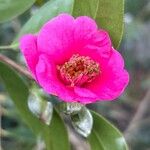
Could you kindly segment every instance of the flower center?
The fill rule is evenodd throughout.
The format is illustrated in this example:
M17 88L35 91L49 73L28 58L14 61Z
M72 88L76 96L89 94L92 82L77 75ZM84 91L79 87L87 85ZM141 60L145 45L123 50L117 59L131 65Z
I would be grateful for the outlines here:
M90 58L91 57L85 56L80 56L79 54L75 54L66 62L62 65L57 66L57 67L59 71L60 75L64 82L72 87L76 85L83 85L84 83L88 83L94 80L99 73L100 73L100 69L99 64Z

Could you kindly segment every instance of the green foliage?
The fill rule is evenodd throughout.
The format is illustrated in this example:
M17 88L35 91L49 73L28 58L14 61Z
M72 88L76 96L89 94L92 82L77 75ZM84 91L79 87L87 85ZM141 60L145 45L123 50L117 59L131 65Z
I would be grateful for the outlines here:
M77 16L82 16L86 15L92 17L94 20L95 18L99 28L102 28L108 31L112 40L113 46L116 48L118 48L121 40L122 38L123 31L123 27L124 7L124 0L112 0L114 1L106 0L84 0L78 1L80 0L74 0L74 5L72 14L76 17Z
M108 31L112 40L113 46L116 48L118 48L122 38L124 23L123 25L124 5L124 0L116 0L112 1L106 0L105 1L101 0L84 0L80 1L76 0L69 0L71 1L65 0L51 0L41 7L27 22L22 28L17 37L12 44L16 43L20 36L27 33L37 33L43 25L46 22L55 16L63 12L71 13L72 11L73 16L78 17L76 16L86 15L91 17L95 19L99 27L104 29Z
M59 116L56 110L55 112L54 110L53 114L53 118L50 125L44 132L43 138L45 139L45 142L47 146L47 150L70 150L70 146L68 138L67 131L64 124L62 120Z
M98 24L99 28L102 28L108 31L112 40L113 46L116 48L118 48L121 40L122 39L123 29L123 24L124 6L124 0L112 0L114 1L106 0L74 0L73 13L72 11L73 16L89 16L96 20L97 24Z
M73 10L72 9L73 0L51 0L46 3L31 17L22 28L18 35L17 34L17 38L14 41L13 43L17 42L18 38L22 35L28 33L37 33L43 25L46 22L59 14L64 12L69 13Z
M0 63L0 76L4 83L9 94L16 106L20 113L22 117L31 128L36 135L40 133L45 141L47 148L47 150L59 150L61 146L61 150L68 150L70 149L70 145L69 145L67 132L65 126L63 122L56 111L54 111L52 120L50 125L48 126L45 124L41 122L35 117L32 114L28 109L27 102L29 93L27 85L24 82L17 74L17 73L1 62ZM88 139L90 143L92 150L100 150L100 148L103 150L108 150L112 149L119 150L127 150L127 147L124 139L120 132L108 122L101 116L93 112L91 112L93 116L94 121L94 125L92 131L92 132Z
M129 0L126 0L125 3L126 3L126 7L125 7L127 12L133 13L131 14L137 16L135 15L140 15L138 13L142 12L140 11L144 9L142 8L147 4L148 0L141 0L143 1L139 0L131 0L133 1Z
M96 18L96 23L97 21L98 26L108 31L112 40L113 46L116 48L118 48L122 38L124 23L123 24L124 14L124 0L99 0L99 5Z
M93 116L93 119L94 123L91 135L88 138L88 140L91 146L91 150L128 150L125 140L122 134L110 123L101 116L98 114L92 111L91 112Z
M25 11L32 6L35 1L36 0L0 0L0 22L4 22L9 20L21 14Z
M1 62L0 63L0 76L4 83L6 87L7 91L15 104L18 110L22 116L22 117L35 133L38 134L40 130L38 129L41 129L42 125L37 118L35 118L29 110L27 104L27 103L29 92L28 88L24 81L11 69L7 66ZM36 127L35 125L36 123Z
M43 138L45 141L47 148L47 150L60 150L60 146L61 148L61 150L69 150L69 145L67 132L66 130L63 122L56 111L54 111L52 120L50 126L48 126L40 121L40 120L32 115L28 108L27 103L29 92L28 88L29 89L25 83L16 72L3 63L1 61L0 64L0 76L5 85L8 92L13 101L17 108L20 113L20 114L23 119L29 126L36 135L37 135L41 134Z
M98 8L99 0L74 0L74 3L72 15L76 17L79 16L87 16L91 17L95 19L96 17Z

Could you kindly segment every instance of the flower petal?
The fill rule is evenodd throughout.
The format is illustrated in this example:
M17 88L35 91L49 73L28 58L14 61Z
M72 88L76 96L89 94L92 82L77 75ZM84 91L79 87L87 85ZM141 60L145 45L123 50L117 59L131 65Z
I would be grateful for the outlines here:
M20 39L20 48L22 52L25 57L25 59L27 63L29 68L34 75L35 77L35 67L38 61L39 53L38 55L37 44L37 37L31 34L28 34L24 36Z
M90 58L91 58L100 64L101 68L101 69L105 68L105 67L107 64L112 52L111 41L109 36L107 32L103 30L98 30L93 36L91 40L90 39L90 43L89 41L86 46L78 52L81 55L86 56L90 56Z
M113 52L107 66L104 67L107 67L103 71L99 77L86 87L90 90L95 93L99 96L99 100L112 100L116 98L121 95L127 85L129 81L129 76L127 72L123 67L124 67L124 61L121 55L117 51L113 49Z
M67 87L58 79L56 69L56 65L52 62L50 58L49 58L45 55L40 55L38 63L36 67L36 75L39 83L47 93L57 96L62 100L69 102L73 102L75 98L74 91Z
M58 96L62 100L68 102L79 102L85 104L94 102L98 100L112 100L116 98L123 92L129 81L129 76L127 72L124 68L124 61L121 55L117 51L112 48L112 44L109 36L107 32L101 29L98 29L95 21L87 16L82 16L75 19L68 14L61 14L48 22L43 26L37 37L31 34L29 34L21 38L20 43L20 47L24 55L29 68L36 79L46 92ZM92 81L84 84L84 85L72 87L65 84L58 71L57 67L62 65L70 59L74 54L78 54L82 56L88 56L100 65L100 74Z
M73 43L73 28L74 18L71 16L67 14L62 14L54 18L45 24L40 31L38 37L38 47L41 52L50 55L52 55L54 60L57 64L61 64L62 63L66 60L69 59L70 55L72 54L71 51Z
M79 102L84 104L89 103L90 103L98 98L98 96L96 94L89 90L85 88L78 87L74 87L74 90L75 92L78 96L78 100Z
M38 47L42 53L45 53L49 55L53 55L53 58L57 65L58 64L62 64L70 58L73 54L78 53L83 47L84 46L88 44L88 42L92 40L93 33L94 34L95 34L97 30L97 26L95 22L95 21L88 17L84 16L79 17L75 19L71 16L67 14L62 14L54 18L44 25L40 32L38 36Z
M93 34L95 34L96 30L97 32L97 27L96 22L92 19L86 16L82 16L77 18L76 18L74 22L74 34L73 32L74 38L74 49L78 51L79 51L86 45L91 41Z

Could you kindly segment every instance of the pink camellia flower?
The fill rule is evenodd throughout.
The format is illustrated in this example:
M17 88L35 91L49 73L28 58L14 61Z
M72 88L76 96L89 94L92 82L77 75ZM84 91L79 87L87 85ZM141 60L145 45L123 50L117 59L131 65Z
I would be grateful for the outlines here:
M52 94L58 96L62 100L68 102L78 102L84 104L95 102L95 101L112 100L116 98L121 95L127 85L129 80L129 76L127 72L124 68L124 61L121 55L113 47L109 36L107 32L103 30L98 28L94 20L86 16L82 16L75 19L71 16L67 14L62 14L49 21L41 28L40 32L36 35L28 34L22 37L20 41L20 47L25 58L29 68L32 73L34 78L47 93Z

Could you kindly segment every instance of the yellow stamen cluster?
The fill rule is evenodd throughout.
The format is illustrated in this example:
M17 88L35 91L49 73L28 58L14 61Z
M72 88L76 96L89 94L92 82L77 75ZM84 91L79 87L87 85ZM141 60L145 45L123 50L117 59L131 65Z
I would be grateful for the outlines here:
M77 85L82 85L84 83L90 82L100 73L100 69L99 64L91 59L90 57L86 56L80 56L79 54L75 54L70 58L68 62L65 62L62 66L58 66L58 69L62 78L64 81L72 86Z

